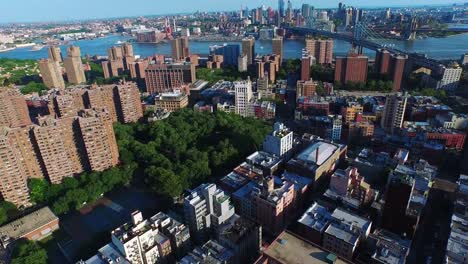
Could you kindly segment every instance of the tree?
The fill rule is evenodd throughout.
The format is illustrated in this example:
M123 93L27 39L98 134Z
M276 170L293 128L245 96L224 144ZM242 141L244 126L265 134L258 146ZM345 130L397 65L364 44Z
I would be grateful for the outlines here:
M20 91L22 94L26 94L37 93L41 94L42 92L47 90L47 88L43 83L39 83L32 81L29 82L29 83L20 89Z
M7 212L4 208L0 208L0 225L1 225L6 222L8 221L8 217Z
M17 240L14 245L11 264L46 264L48 261L47 253L45 249L40 246L37 242L30 241L23 239L21 240Z
M179 196L182 192L184 188L181 179L177 176L170 170L154 166L150 166L145 172L148 176L147 180L153 190L157 193L168 196L173 198Z
M43 179L31 179L29 182L28 186L30 191L30 195L32 202L37 203L42 203L46 201L47 193L49 189L49 185L47 181Z

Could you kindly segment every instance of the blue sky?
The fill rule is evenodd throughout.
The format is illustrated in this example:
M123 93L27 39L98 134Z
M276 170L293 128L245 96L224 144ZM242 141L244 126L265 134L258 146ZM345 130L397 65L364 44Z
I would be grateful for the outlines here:
M192 12L197 10L204 11L229 10L239 9L241 4L246 5L251 8L264 4L268 6L277 7L277 0L171 0L167 1L159 0L54 0L0 0L0 23L11 22L22 22L55 21L95 18L131 16L151 15ZM410 4L413 5L434 5L452 3L461 3L465 0L414 0L410 1L406 0L342 0L345 4L359 7L376 6L401 6ZM327 8L337 6L339 0L291 0L295 8L299 7L303 3L308 3L320 8L326 7Z

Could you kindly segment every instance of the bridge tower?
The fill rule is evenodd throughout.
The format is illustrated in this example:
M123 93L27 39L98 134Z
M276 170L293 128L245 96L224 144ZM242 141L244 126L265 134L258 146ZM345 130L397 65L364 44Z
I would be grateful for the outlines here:
M418 27L418 21L416 17L413 17L410 24L406 29L405 33L405 37L409 40L415 40L417 35L416 29L417 31Z
M363 47L359 45L359 42L365 39L366 37L365 30L363 29L363 25L361 22L357 22L355 26L354 25L353 37L352 48L357 51L358 54L362 54L363 52Z

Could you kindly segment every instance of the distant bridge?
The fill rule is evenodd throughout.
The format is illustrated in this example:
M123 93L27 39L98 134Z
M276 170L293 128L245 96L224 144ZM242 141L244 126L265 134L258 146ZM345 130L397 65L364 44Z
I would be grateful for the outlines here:
M428 58L426 54L410 53L398 49L391 45L386 44L384 38L371 30L360 25L356 25L354 33L346 32L348 33L338 33L314 28L298 27L290 27L284 28L288 31L300 35L307 35L312 34L345 41L350 43L358 47L362 47L376 51L379 49L385 48L390 52L403 55L407 55L409 60L417 65L436 70L442 65L438 60Z

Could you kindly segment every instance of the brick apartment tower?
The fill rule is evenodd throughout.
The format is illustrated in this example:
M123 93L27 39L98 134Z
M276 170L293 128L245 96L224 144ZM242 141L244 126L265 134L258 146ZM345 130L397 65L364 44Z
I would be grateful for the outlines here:
M40 71L41 76L44 83L46 87L50 89L53 88L65 89L65 84L62 73L62 70L59 63L50 59L42 59L38 61L38 64Z
M0 126L14 127L18 127L27 125L31 124L31 120L29 114L28 108L25 100L23 96L17 90L9 88L0 88Z
M118 164L118 151L111 120L109 113L104 109L87 109L80 112L80 116L78 118L78 124L80 135L84 144L84 149L88 164L87 165L89 170L96 171L103 171Z
M283 56L283 38L281 37L277 37L272 39L272 53L280 56L280 63L282 63L284 57Z
M85 83L86 79L82 62L80 48L77 46L69 46L67 49L67 56L64 60L64 66L67 74L68 80L69 83L74 84L78 84Z
M401 89L402 80L406 62L407 58L408 57L396 54L391 54L388 50L380 49L377 51L375 64L377 72L383 75L387 75L393 83L393 91L400 91Z
M50 46L48 49L48 58L53 61L56 62L60 63L64 61L63 60L60 47L58 46Z
M368 57L358 54L353 53L349 53L347 57L336 57L335 74L335 81L339 81L343 84L347 84L349 82L360 83L364 83L367 81L368 61Z
M183 61L188 57L190 56L189 38L187 37L181 37L171 40L172 54L172 58L176 61Z
M143 116L143 111L139 91L135 83L125 83L114 87L114 96L115 104L117 108L118 112L118 118L121 122L126 123L131 123L139 121Z
M11 138L10 128L6 127L0 127L0 194L4 200L13 203L18 206L30 206L30 199L26 182L27 176L24 168L21 162L21 157Z
M251 65L254 63L255 55L255 39L253 38L245 38L243 39L242 40L242 55L246 55L247 57L247 65Z
M334 43L333 40L322 40L310 39L306 39L305 42L305 47L307 51L308 51L310 55L315 57L318 64L332 64L333 56Z

